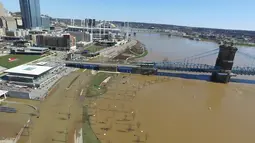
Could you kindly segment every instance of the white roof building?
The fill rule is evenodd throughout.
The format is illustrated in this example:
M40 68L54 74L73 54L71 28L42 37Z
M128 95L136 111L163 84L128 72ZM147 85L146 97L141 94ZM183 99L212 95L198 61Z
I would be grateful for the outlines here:
M14 74L30 75L31 76L38 76L52 69L52 67L47 66L43 66L27 65L21 65L4 71L5 73Z
M37 63L36 64L36 65L41 66L43 66L47 64L47 62L39 62Z
M0 102L5 100L7 98L6 95L8 92L9 91L1 90L0 91ZM4 97L5 98L1 99L2 95Z

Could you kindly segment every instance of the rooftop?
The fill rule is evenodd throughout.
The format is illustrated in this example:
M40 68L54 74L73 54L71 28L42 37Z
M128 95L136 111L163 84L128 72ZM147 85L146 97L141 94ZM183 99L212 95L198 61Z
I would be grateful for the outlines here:
M9 91L1 90L0 91L0 96L1 96L7 93Z
M27 49L34 50L48 50L48 48L40 47L27 47Z
M48 71L52 69L52 67L47 66L43 66L27 65L22 65L15 67L4 71L5 73L14 74L19 74L30 75L37 76L42 74L43 73Z
M43 66L47 64L47 62L39 62L37 63L36 64L36 65L41 66Z

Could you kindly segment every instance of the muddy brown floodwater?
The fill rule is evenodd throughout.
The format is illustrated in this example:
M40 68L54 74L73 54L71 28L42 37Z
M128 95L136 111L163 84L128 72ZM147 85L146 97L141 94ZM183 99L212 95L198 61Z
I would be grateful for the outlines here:
M167 34L149 33L137 33L135 38L145 45L148 51L149 52L147 56L143 58L140 59L143 61L161 61L167 58L167 59L171 61L172 60L182 59L213 50L218 48L220 46L217 44L212 42L198 41L191 40L179 37L172 36L170 39ZM234 62L234 66L254 66L254 60L253 60L247 56L239 53L240 52L248 54L254 56L255 51L255 47L243 47L237 46L238 50L237 54L236 54ZM197 63L214 65L216 60L217 54L213 54L202 58L197 58L189 62Z
M120 77L110 84L108 92L96 101L97 108L90 111L96 113L96 117L91 119L93 122L92 127L102 142L125 143L135 142L158 143L248 143L255 143L255 110L254 112L255 104L254 85L236 84L218 84L204 81L194 80L189 80L174 78L168 78L152 76L144 76L132 75L125 78ZM127 83L123 82L125 79ZM107 130L102 129L107 128Z

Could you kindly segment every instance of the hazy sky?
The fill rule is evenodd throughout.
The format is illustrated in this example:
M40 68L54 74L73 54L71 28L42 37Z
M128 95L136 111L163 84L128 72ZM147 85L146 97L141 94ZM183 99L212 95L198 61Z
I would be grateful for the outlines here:
M103 20L115 20L128 21L147 22L180 25L202 27L204 27L234 29L255 30L255 0L40 0L42 14L47 14L53 17L72 18L93 18ZM0 0L4 5L5 8L10 11L19 11L19 0Z

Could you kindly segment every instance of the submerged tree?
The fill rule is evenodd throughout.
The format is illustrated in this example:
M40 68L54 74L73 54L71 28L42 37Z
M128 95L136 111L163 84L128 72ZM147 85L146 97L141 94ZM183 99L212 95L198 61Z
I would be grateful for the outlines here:
M145 135L145 141L147 141L149 135L148 134L147 132Z
M127 121L127 115L125 113L124 117L124 121Z
M140 136L137 135L136 138L137 136L136 142L138 143L142 140L140 140Z
M142 124L138 121L136 124L137 128L139 129L141 125Z
M135 112L132 111L131 113L132 117L133 121L134 120L136 116Z
M128 129L127 127L128 132L132 131L132 124L128 124Z

